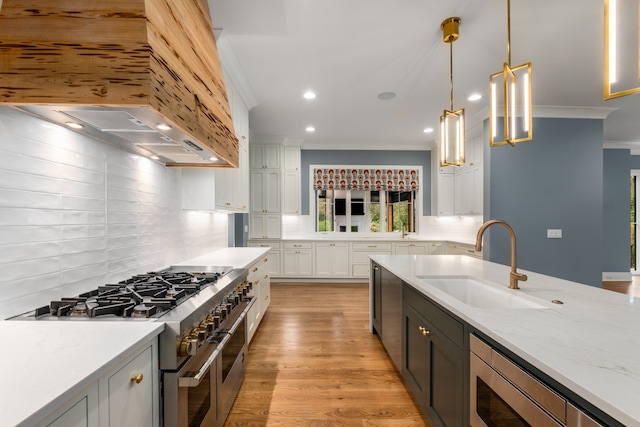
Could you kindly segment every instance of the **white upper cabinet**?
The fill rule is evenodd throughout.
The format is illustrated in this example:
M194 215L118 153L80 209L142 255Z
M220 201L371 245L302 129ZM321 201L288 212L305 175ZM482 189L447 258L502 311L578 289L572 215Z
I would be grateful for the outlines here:
M183 183L183 209L204 210L222 210L232 212L248 212L249 204L249 155L248 151L249 141L249 111L244 101L229 79L225 78L227 93L236 135L239 141L239 168L207 168L183 169L182 175Z
M438 215L442 216L453 215L478 215L483 213L483 171L482 167L483 153L482 137L467 140L465 159L465 163L458 167L450 167L440 168L438 175Z
M272 170L251 170L251 213L281 213L280 184L280 171Z
M219 169L216 170L215 197L215 208L221 210L228 210L234 212L247 212L249 203L249 161L248 157L249 135L249 112L247 107L239 92L233 85L230 79L226 78L227 94L231 110L235 133L239 143L239 168Z
M300 214L301 206L301 199L300 195L301 191L300 174L300 146L283 146L283 192L282 197L283 205L282 212L285 214Z
M256 144L250 146L250 169L280 169L281 159L280 145L274 144Z
M300 171L300 167L301 159L300 160L301 151L299 146L283 146L283 161L284 165L283 169L286 171Z

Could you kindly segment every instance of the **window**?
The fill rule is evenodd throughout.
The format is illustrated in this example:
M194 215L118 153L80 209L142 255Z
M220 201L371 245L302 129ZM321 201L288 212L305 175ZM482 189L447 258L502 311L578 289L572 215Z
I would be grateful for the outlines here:
M388 231L415 232L415 192L411 191L387 191L388 230Z
M347 232L370 233L397 232L417 232L418 198L419 191L418 180L420 168L398 169L374 167L367 168L359 167L313 167L312 174L315 193L316 232Z
M334 190L316 190L316 232L370 232L374 233L383 232L417 232L417 203L417 191L384 191L376 190L372 191Z

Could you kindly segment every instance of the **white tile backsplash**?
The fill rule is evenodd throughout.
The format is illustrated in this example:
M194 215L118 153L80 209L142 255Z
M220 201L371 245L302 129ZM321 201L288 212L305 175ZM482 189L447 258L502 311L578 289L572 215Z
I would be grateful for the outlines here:
M53 299L77 294L108 282L116 282L138 273L153 270L227 246L228 215L218 213L181 211L181 169L164 166L3 106L0 110L0 320L47 304Z
M61 204L61 199L59 194L51 194L27 192L19 190L0 188L0 207L14 207L25 208L48 209L59 209Z

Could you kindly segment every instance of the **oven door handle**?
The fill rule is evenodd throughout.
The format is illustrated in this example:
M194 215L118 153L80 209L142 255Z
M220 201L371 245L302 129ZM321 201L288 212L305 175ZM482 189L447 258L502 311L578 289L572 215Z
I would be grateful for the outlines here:
M255 298L253 298L240 315L236 321L222 339L215 350L204 363L195 375L190 375L180 376L178 379L178 387L198 387L202 380L209 370L211 365L234 333L237 329L241 322L245 320L247 313L255 302Z
M216 358L220 350L216 349L209 357L204 363L199 370L195 375L189 375L194 372L187 372L187 375L182 376L178 377L178 387L198 387L204 377L208 372L213 362Z

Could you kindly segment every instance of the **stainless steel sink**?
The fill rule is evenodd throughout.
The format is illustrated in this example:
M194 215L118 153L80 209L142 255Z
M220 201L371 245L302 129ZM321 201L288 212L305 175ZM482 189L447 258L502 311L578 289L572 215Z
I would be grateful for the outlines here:
M501 285L471 276L461 275L443 276L416 276L425 283L441 291L473 308L488 309L546 309L551 308L552 304L540 299L526 295L518 294L523 291L510 289L505 285Z

